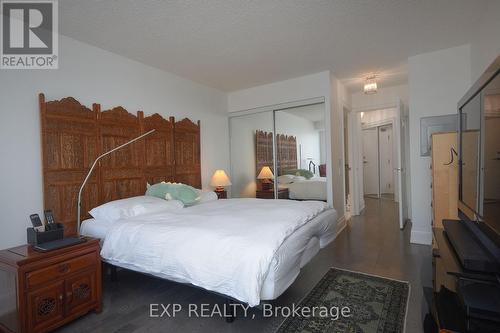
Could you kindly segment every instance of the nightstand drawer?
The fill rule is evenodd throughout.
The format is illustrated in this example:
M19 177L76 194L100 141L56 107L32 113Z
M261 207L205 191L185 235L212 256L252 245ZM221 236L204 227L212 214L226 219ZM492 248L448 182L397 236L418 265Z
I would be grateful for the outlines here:
M27 273L26 278L28 288L34 287L41 284L63 277L67 275L96 265L96 254L97 253L94 252L72 259L61 262L42 269Z

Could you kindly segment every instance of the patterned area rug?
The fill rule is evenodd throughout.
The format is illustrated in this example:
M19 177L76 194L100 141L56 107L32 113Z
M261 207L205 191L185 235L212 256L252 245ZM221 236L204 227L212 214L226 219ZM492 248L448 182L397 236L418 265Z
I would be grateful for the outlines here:
M298 332L309 333L323 332L342 333L369 333L373 332L380 333L404 332L408 298L410 288L409 283L360 273L331 268L307 296L297 306L313 308L335 308L350 307L350 316L340 317L335 320L336 316L330 314L326 316L319 313L314 316L289 316L278 329L276 333L294 333Z

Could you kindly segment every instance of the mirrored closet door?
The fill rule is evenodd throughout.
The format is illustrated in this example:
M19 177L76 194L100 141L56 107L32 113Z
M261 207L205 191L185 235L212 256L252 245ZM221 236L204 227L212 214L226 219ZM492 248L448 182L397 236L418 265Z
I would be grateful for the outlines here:
M263 112L246 114L230 117L231 165L232 183L231 198L248 198L306 200L316 200L327 201L327 149L328 142L325 125L325 103L316 103L296 107L280 108Z
M286 196L290 199L299 200L327 200L326 153L325 112L324 103L277 110L275 114L277 174L277 181L279 192L286 192Z
M232 198L255 198L259 192L265 190L267 194L270 198L274 198L273 184L274 178L272 170L274 170L273 147L273 111L254 113L230 118L230 134L231 180L232 184L230 194Z

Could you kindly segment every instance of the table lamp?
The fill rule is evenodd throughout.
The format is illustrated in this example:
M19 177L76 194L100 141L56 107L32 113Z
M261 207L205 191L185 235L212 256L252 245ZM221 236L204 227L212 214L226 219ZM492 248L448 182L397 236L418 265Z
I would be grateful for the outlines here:
M213 175L211 179L210 184L211 186L215 187L215 192L223 192L225 191L224 187L232 185L231 181L227 175L224 170L216 170Z
M263 166L261 170L257 177L257 179L262 180L262 190L267 191L271 190L273 182L271 181L275 178L274 177L273 173L269 166Z

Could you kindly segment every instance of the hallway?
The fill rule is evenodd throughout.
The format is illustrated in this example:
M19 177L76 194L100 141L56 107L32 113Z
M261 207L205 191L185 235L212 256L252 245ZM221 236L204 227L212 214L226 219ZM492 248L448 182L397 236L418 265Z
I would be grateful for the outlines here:
M411 286L411 292L407 320L406 333L423 332L422 326L423 316L422 311L427 311L422 291L422 286L432 286L431 246L410 244L410 229L411 225L407 225L404 230L399 230L398 219L398 207L395 201L380 199L365 198L365 208L361 215L353 217L346 228L330 248L334 255L330 259L331 266L348 269L400 280L409 281ZM323 251L319 256L324 256L327 251Z

